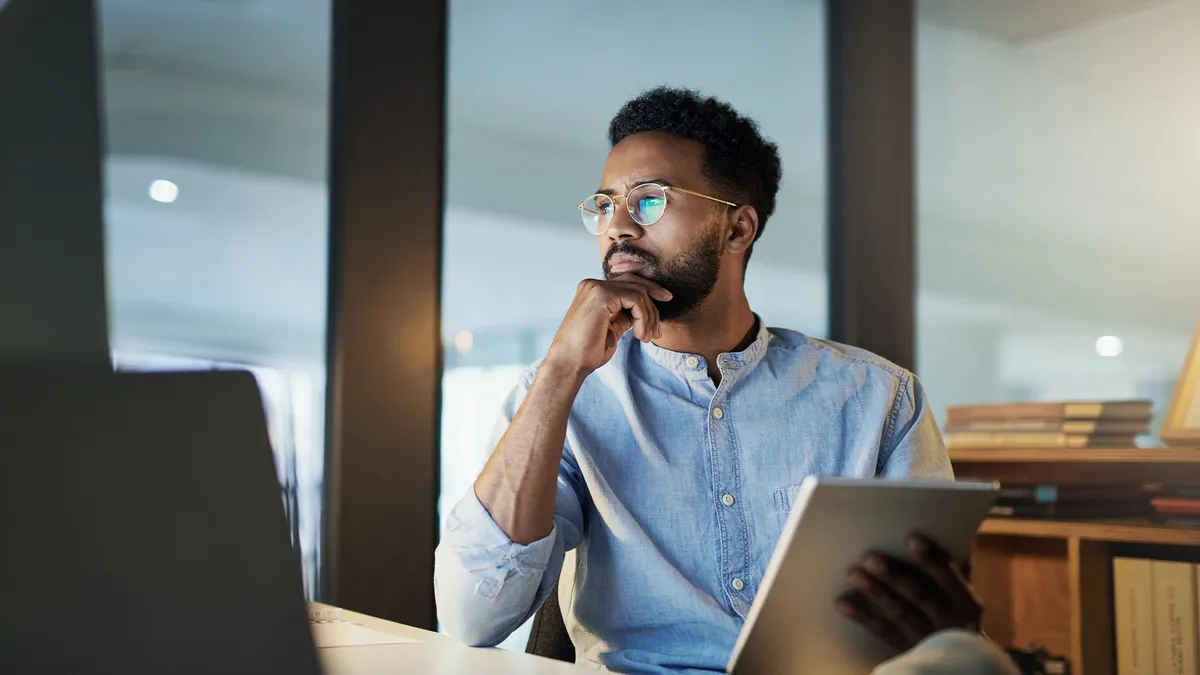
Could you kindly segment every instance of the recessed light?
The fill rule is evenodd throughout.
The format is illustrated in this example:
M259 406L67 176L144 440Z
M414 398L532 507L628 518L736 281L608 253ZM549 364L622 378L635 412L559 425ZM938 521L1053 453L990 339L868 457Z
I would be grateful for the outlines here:
M149 187L149 196L154 200L161 203L172 203L178 198L179 190L178 186L174 183L168 180L159 179L152 182Z
M1116 336L1108 335L1110 336L1103 336L1097 339L1095 347L1097 354L1106 357L1118 357L1123 351L1123 343L1122 339Z
M470 351L473 346L473 337L472 333L466 330L462 330L455 335L454 342L457 351L464 354Z

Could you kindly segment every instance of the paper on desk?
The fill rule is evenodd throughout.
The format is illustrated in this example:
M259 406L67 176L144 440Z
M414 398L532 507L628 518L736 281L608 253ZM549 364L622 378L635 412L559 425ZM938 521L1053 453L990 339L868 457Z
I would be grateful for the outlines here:
M415 640L378 631L350 622L332 622L330 623L315 623L311 624L315 644L317 648L415 643Z

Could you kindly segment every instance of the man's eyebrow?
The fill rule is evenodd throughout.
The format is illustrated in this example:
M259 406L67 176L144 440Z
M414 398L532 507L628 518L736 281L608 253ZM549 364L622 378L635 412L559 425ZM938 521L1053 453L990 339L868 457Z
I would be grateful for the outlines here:
M653 183L668 187L673 186L672 182L663 178L651 178L653 179L648 179L636 181L632 184L630 189L646 184ZM610 188L603 188L598 190L595 194L601 194L611 197L616 194L616 191Z

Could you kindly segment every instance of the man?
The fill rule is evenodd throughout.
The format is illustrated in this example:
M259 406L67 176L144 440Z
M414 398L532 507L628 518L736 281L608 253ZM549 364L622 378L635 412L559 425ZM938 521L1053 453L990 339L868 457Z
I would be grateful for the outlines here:
M507 400L498 443L471 491L453 509L438 552L435 578L440 616L450 632L475 645L495 645L529 618L553 588L566 550L578 549L573 598L563 613L580 661L624 673L722 672L782 530L794 491L807 475L952 478L949 459L919 383L910 372L861 350L766 327L750 308L742 286L747 262L773 211L782 169L776 147L760 135L756 124L723 103L685 90L658 88L627 103L612 121L600 191L579 205L584 225L598 238L605 279L583 281L544 359L529 371ZM951 560L931 541L911 541L919 567L869 554L848 575L855 592L837 601L840 610L902 651L941 629L978 629L981 607Z

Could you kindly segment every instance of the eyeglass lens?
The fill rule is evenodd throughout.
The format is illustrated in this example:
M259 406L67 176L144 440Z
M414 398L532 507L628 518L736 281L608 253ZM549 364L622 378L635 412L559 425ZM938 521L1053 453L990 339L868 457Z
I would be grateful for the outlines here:
M643 226L650 225L658 221L663 215L666 205L666 194L663 188L655 184L645 184L635 188L627 195L627 208L633 220ZM615 200L605 195L593 195L583 202L581 212L585 227L593 234L599 234L607 230L611 222L616 206Z

